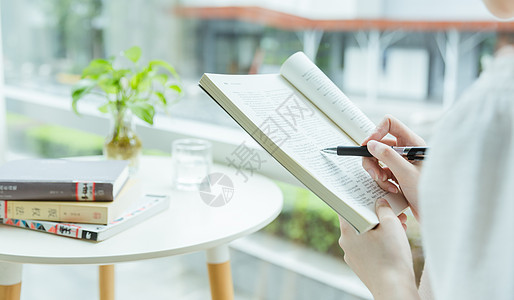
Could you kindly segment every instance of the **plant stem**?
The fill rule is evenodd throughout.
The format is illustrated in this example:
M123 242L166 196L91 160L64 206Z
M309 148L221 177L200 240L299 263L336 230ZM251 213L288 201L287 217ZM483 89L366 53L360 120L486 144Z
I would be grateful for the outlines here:
M123 106L120 100L116 100L116 108L114 112L113 113L114 122L115 122L114 126L113 141L118 141L121 129L123 125L124 119L125 108Z

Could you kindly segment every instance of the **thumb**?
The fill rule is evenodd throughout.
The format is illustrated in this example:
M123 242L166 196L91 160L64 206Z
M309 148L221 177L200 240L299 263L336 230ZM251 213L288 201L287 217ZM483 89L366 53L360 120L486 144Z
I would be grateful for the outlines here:
M397 218L388 202L385 199L381 198L377 200L376 205L376 212L380 223L382 223L382 221L388 217Z
M368 151L376 158L386 164L399 181L400 180L407 178L415 168L414 166L395 151L389 146L371 139L367 144Z

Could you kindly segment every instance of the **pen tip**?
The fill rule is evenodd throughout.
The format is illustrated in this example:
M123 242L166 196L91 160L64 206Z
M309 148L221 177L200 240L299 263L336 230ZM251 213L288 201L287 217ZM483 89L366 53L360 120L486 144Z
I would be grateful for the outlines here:
M323 148L325 149L321 149L320 151L325 153L332 154L336 151L337 148Z

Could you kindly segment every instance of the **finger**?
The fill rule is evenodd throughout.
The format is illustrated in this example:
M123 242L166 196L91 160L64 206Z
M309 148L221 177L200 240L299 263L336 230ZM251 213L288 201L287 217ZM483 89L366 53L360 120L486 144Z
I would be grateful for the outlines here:
M377 159L373 157L363 157L362 160L362 166L372 179L378 182L382 181L384 182L388 180L389 179L396 179L394 175L390 169L388 168L382 168L379 163L378 159Z
M397 142L396 139L392 139L384 138L378 141L380 141L380 142L390 146L397 146Z
M406 160L399 154L390 147L383 144L379 142L373 140L368 142L367 147L370 153L376 158L386 164L395 176L397 178L401 181L403 179L408 180L408 177L414 172L416 172L416 167Z
M407 225L404 223L402 223L402 226L405 232L407 231Z
M382 181L387 181L387 179L392 179L394 176L390 170L385 168L381 167L377 159L373 157L362 157L362 164L363 168L367 171L371 178L377 181L381 180ZM382 139L380 142L390 146L396 145L396 140L390 139Z
M378 181L379 178L383 178L382 168L379 165L378 159L377 159L373 157L363 157L362 160L362 166L370 176L373 180Z
M394 174L390 169L391 168L385 167L383 168L382 169L385 174L386 174L388 179L392 180L397 183L398 181Z
M381 198L377 200L376 205L376 212L380 223L381 223L388 220L393 220L397 219L397 218L387 200Z
M405 125L400 121L394 117L390 115L386 115L376 128L374 132L362 143L365 144L370 140L380 140L385 137L389 133L396 137L401 137L402 139L413 140L418 140L418 136Z
M400 213L402 214L398 215L398 219L399 219L401 223L406 223L407 219L407 217L405 213Z
M388 138L384 138L376 141L379 141L390 146L397 146L397 140L395 139ZM366 145L369 140L367 140L361 144L362 146Z
M393 183L387 180L385 181L377 181L377 183L382 189L391 193L395 193L395 194L399 192L399 190L397 186Z
M391 170L387 167L381 167L377 159L373 157L362 157L362 166L372 179L376 181L380 184L380 182L388 182L388 180L392 180L393 182L398 183L398 181L396 177ZM386 188L383 189L387 190Z
M364 140L363 145L367 144L368 141L373 140L381 140L389 133L389 129L391 121L391 116L387 115L386 115L376 127L369 137Z

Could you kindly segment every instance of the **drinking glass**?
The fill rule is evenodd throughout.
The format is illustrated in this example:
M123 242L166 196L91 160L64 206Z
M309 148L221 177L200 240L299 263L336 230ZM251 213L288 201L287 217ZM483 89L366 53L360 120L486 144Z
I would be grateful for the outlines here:
M212 166L212 147L210 142L198 139L181 139L173 141L172 145L172 188L180 190L198 190L198 188L203 179L210 173Z

